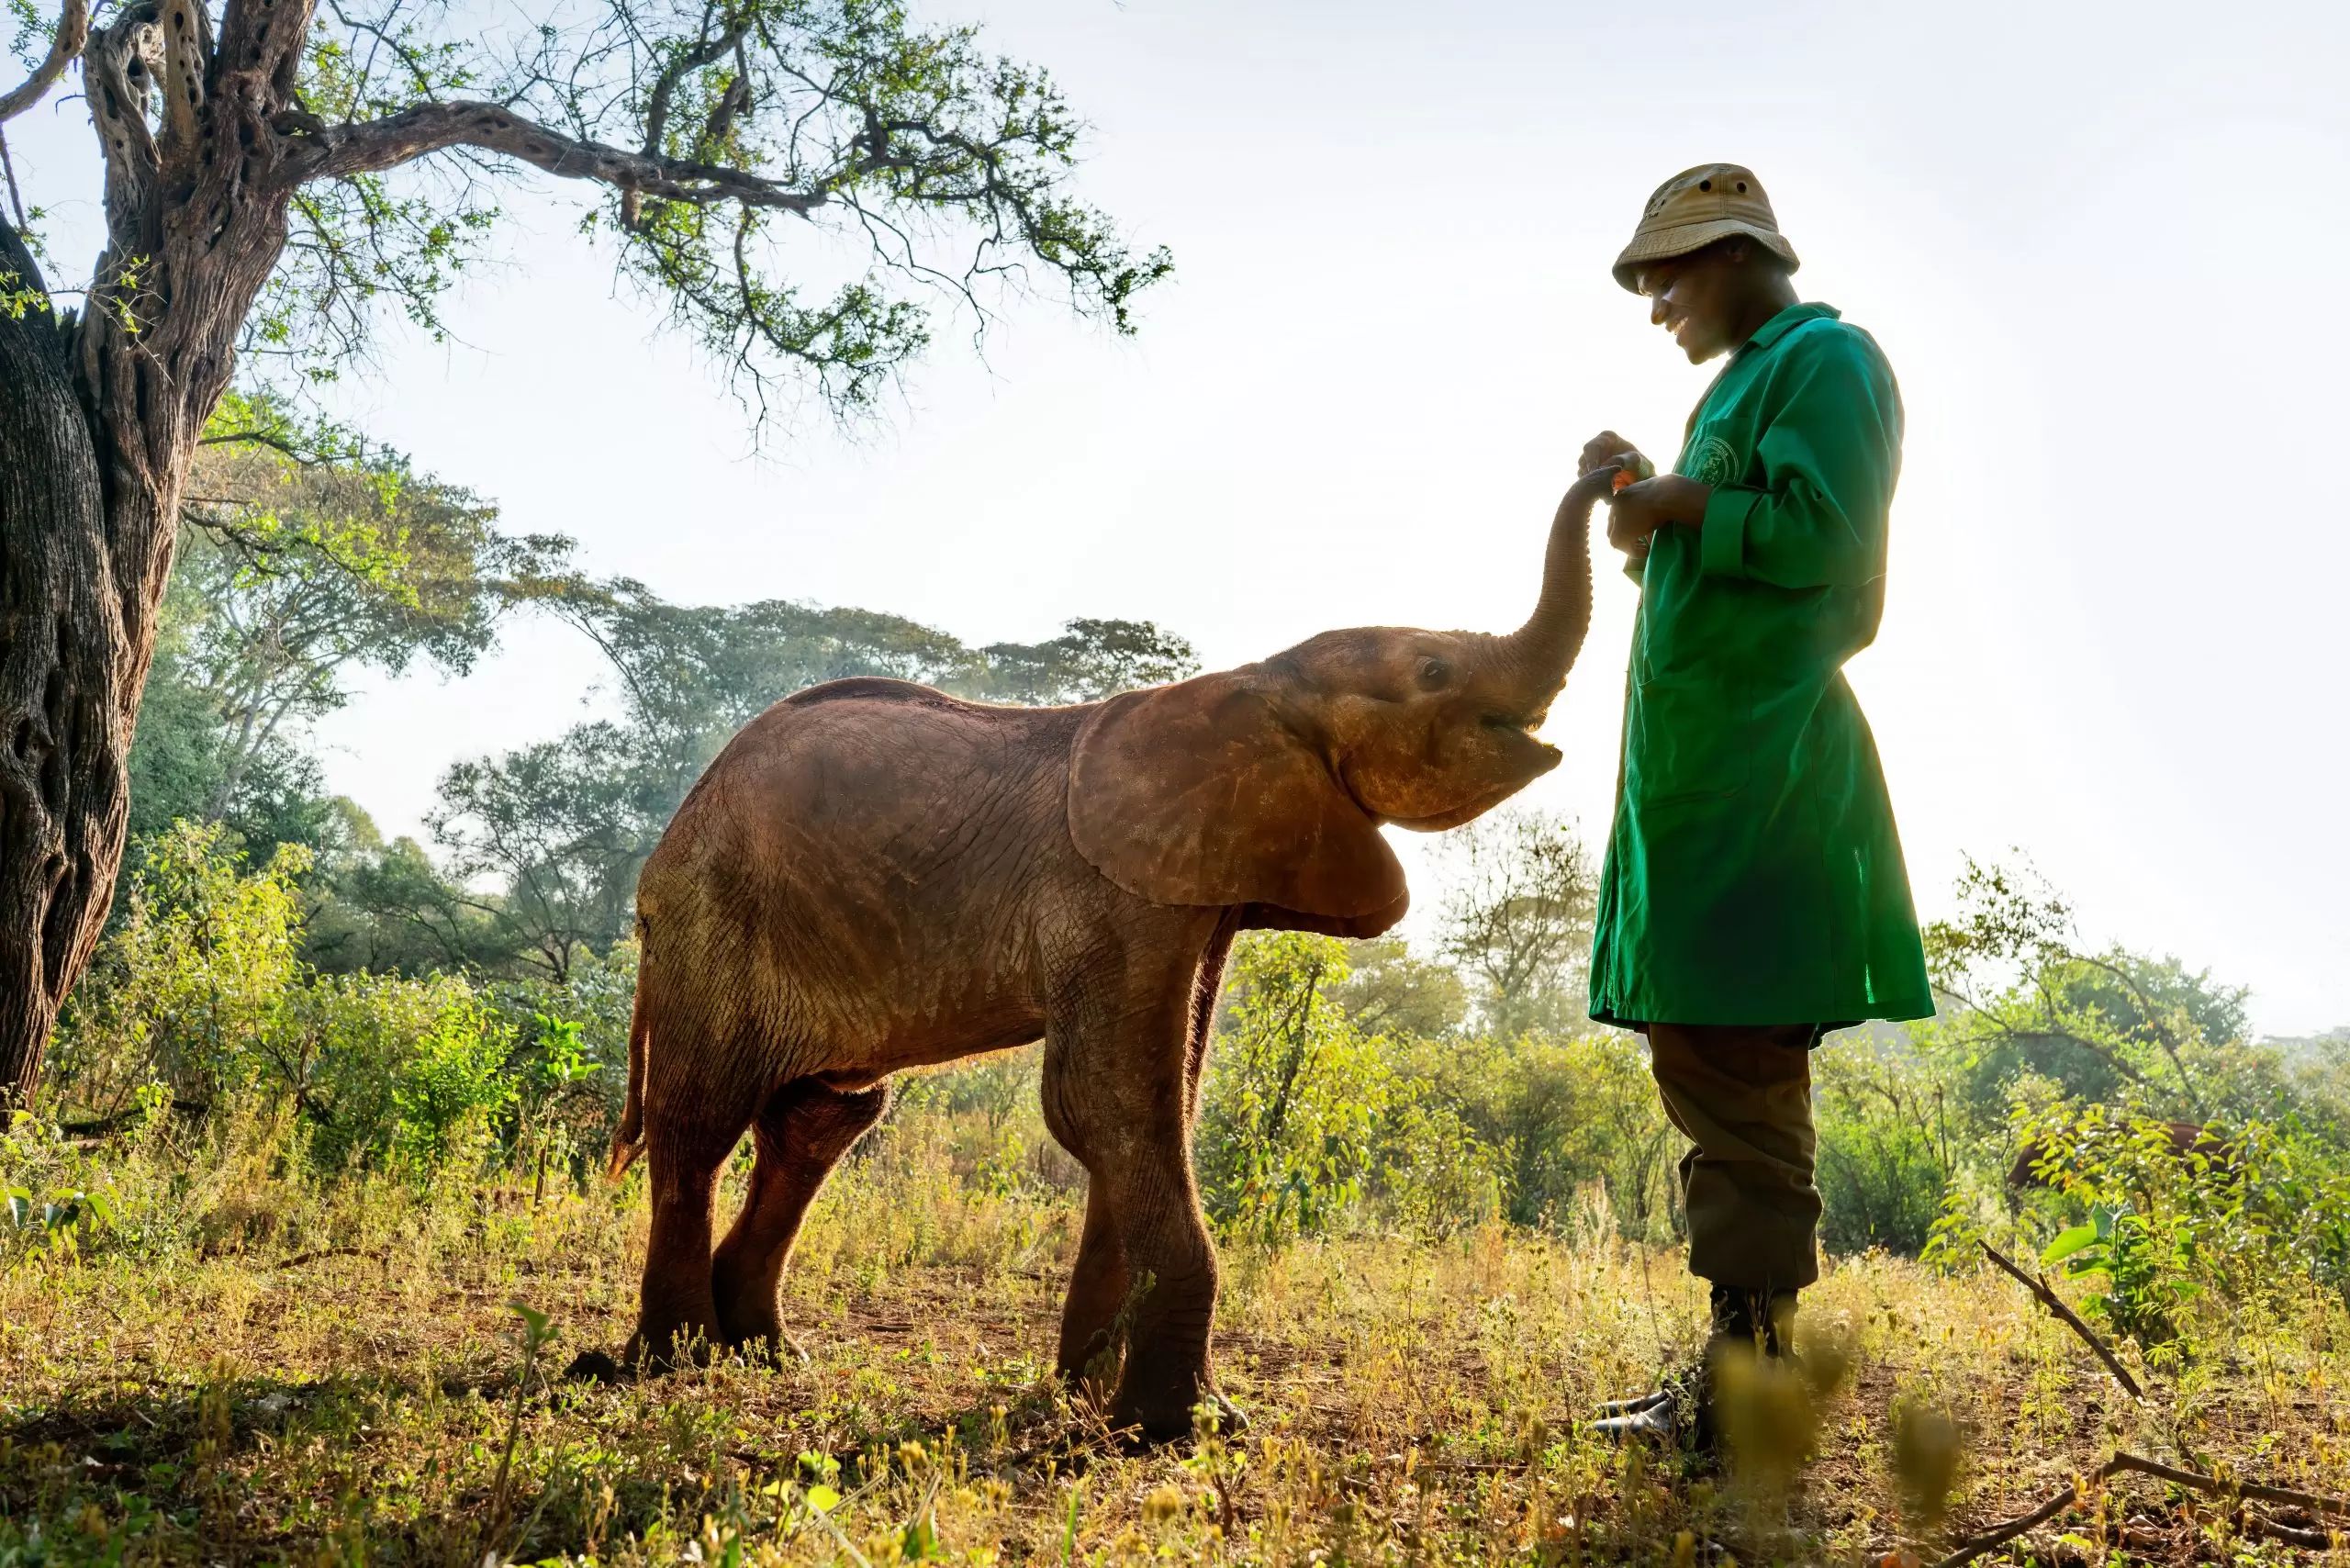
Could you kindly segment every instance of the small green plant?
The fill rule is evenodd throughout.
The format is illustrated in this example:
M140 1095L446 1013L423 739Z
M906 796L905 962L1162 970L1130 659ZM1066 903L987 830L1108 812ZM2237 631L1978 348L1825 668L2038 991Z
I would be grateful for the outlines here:
M512 1463L531 1380L543 1350L556 1337L548 1316L519 1299L507 1304L522 1322L519 1337L521 1358L516 1377L507 1431L493 1487L490 1514L483 1530L482 1548L492 1559L503 1543L512 1519Z
M2063 1264L2066 1277L2098 1279L2103 1285L2087 1298L2089 1306L2120 1332L2146 1344L2161 1343L2176 1337L2172 1313L2179 1304L2201 1292L2201 1285L2187 1273L2192 1260L2186 1237L2174 1231L2159 1239L2147 1216L2099 1204L2086 1222L2061 1232L2040 1255L2042 1264Z
M112 1229L116 1223L115 1204L105 1193L96 1190L60 1189L44 1201L37 1201L35 1191L23 1185L11 1185L5 1188L6 1216L18 1238L54 1254L77 1254L95 1237Z
M399 1070L392 1095L397 1119L393 1149L404 1167L420 1176L430 1176L447 1165L472 1135L487 1135L491 1120L515 1100L520 1089L507 1070L509 1043L504 1026L479 1006L458 1006L442 1014Z

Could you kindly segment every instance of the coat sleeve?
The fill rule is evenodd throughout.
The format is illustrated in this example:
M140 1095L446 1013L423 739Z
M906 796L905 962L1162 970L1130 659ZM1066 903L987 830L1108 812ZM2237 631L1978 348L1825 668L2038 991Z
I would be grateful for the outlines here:
M1888 512L1899 469L1903 411L1889 365L1866 336L1852 330L1814 331L1792 344L1754 448L1762 485L1723 485L1714 488L1703 520L1701 567L1709 576L1751 579L1790 589L1862 586L1884 574Z

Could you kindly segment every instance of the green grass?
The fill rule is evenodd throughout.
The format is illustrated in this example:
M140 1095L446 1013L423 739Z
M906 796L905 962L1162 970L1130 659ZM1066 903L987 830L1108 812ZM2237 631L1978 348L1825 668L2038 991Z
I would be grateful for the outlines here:
M282 1126L242 1126L191 1154L162 1142L15 1148L13 1181L112 1188L117 1226L72 1248L13 1241L0 1282L0 1562L481 1563L484 1557L605 1562L1873 1562L1916 1541L1892 1471L1893 1409L1903 1401L1946 1409L1966 1438L1950 1518L1954 1534L2024 1511L2121 1446L2317 1491L2350 1491L2342 1305L2313 1295L2284 1316L2225 1321L2178 1362L2148 1369L2148 1404L2133 1408L2081 1345L1998 1274L1950 1278L1882 1255L1841 1261L1807 1301L1807 1322L1852 1369L1818 1410L1814 1455L1790 1476L1762 1463L1707 1477L1594 1443L1576 1424L1595 1400L1640 1385L1691 1348L1701 1299L1672 1253L1626 1246L1598 1202L1555 1237L1493 1226L1438 1242L1369 1235L1270 1249L1227 1245L1215 1353L1224 1387L1253 1420L1246 1434L1131 1453L1048 1376L1060 1292L1081 1215L1078 1174L1031 1123L933 1110L896 1119L838 1176L809 1224L787 1288L787 1322L805 1355L775 1366L730 1363L617 1387L552 1376L580 1349L617 1349L629 1329L644 1226L640 1184L532 1197L525 1177L418 1191L381 1177L322 1184L287 1175ZM2310 1558L2132 1476L2013 1546L2007 1562L2255 1562ZM518 1299L551 1318L557 1337L522 1383Z

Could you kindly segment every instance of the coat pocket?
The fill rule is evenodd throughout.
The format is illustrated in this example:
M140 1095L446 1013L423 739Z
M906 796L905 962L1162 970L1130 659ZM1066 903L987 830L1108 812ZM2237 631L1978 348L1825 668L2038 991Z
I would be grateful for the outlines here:
M1743 678L1696 678L1685 674L1657 677L1639 684L1638 712L1627 769L1627 788L1635 800L1650 804L1731 796L1744 789L1749 779L1752 745L1751 696Z

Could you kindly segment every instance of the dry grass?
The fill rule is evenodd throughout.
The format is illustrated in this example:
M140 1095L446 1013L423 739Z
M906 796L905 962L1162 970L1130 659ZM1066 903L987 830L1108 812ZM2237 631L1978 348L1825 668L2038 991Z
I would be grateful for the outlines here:
M1843 1262L1807 1300L1807 1319L1851 1356L1855 1372L1821 1409L1815 1457L1783 1485L1759 1471L1709 1477L1595 1444L1576 1426L1593 1401L1642 1384L1688 1350L1699 1300L1673 1257L1626 1249L1599 1212L1565 1238L1490 1229L1437 1243L1377 1238L1227 1254L1217 1354L1225 1389L1254 1419L1244 1437L1128 1453L1046 1376L1078 1215L1066 1165L1022 1152L1000 1128L937 1116L905 1124L828 1193L794 1267L787 1316L808 1358L778 1367L729 1364L620 1388L517 1378L516 1298L555 1319L552 1365L626 1335L643 1222L636 1191L561 1196L532 1211L523 1192L489 1188L423 1198L382 1182L317 1190L274 1176L263 1136L191 1179L154 1149L110 1155L127 1213L183 1217L75 1259L18 1248L0 1285L6 1407L0 1420L0 1562L481 1562L485 1555L604 1562L1224 1561L1276 1562L1874 1562L1906 1544L1889 1448L1897 1400L1946 1408L1968 1439L1951 1515L1955 1534L2025 1510L2121 1445L2322 1492L2350 1490L2350 1425L2339 1305L2315 1301L2288 1321L2237 1321L2179 1367L2149 1369L2150 1404L2132 1408L2084 1349L1998 1274L1952 1280L1882 1257ZM2279 1562L2314 1554L2236 1534L2223 1507L2188 1510L2154 1483L2124 1477L2008 1550L2011 1562ZM515 1441L508 1495L495 1488L509 1431Z

